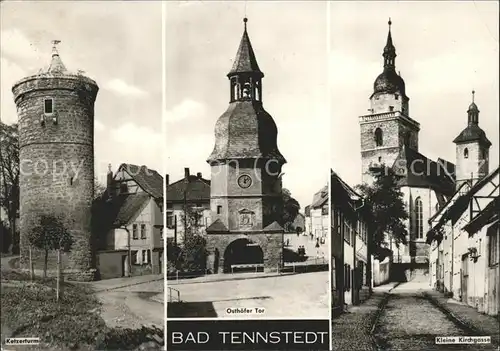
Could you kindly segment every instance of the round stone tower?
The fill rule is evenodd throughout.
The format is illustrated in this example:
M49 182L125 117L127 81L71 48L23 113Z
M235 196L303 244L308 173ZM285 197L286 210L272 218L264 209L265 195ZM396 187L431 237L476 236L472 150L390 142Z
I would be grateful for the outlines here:
M51 63L48 69L40 70L38 74L24 78L15 84L12 89L19 119L20 164L20 233L21 261L27 262L29 247L27 236L33 227L39 223L40 215L55 215L62 219L73 239L73 244L65 268L69 270L71 278L77 280L93 280L94 263L91 245L91 207L94 195L94 103L99 89L95 81L78 73L70 73L63 64L55 46L60 41L54 41Z

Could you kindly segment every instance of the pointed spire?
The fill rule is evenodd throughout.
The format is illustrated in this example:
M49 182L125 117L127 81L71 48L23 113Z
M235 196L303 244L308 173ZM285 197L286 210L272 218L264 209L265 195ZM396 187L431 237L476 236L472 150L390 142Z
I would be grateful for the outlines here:
M475 92L476 91L472 90L472 103L470 104L467 113L468 111L468 123L471 124L478 124L478 116L480 111L479 111L477 106L474 101L475 99Z
M390 18L389 17L388 25L389 27L387 39L383 54L384 60L384 68L389 68L394 69L395 67L396 50L395 49L392 38L391 29L392 22Z
M244 23L244 30L242 38L231 70L228 74L228 77L242 73L255 73L257 76L262 77L265 75L260 71L248 34L247 29L247 25L248 19L245 17L243 21Z
M60 57L57 49L57 45L62 41L59 40L53 40L52 43L53 44L52 51L52 58L51 63L48 69L48 73L63 73L67 71L65 66L62 61Z

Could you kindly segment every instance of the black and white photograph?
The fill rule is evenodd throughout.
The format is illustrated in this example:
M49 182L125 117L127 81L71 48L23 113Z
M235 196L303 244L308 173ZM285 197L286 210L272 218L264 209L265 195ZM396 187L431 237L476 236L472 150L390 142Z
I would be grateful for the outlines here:
M172 2L167 3L167 51L166 55L167 105L166 121L167 157L167 278L168 318L255 319L328 319L330 314L329 260L328 167L329 151L327 147L329 118L327 108L327 34L325 2Z
M1 151L0 155L1 205L1 318L2 350L103 350L164 349L163 210L163 172L161 123L162 97L161 2L1 2Z
M337 2L332 6L330 70L332 116L330 141L331 145L332 340L333 350L442 350L498 350L499 335L498 318L500 292L498 264L499 134L499 26L498 2Z

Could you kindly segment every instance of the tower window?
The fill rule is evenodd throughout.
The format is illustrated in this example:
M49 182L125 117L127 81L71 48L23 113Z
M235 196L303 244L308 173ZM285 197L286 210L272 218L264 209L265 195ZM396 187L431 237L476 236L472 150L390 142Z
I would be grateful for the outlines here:
M466 147L464 150L464 158L467 159L469 155L468 149Z
M375 131L374 135L376 146L382 146L383 144L383 134L381 129L379 128L378 127Z
M52 114L53 112L53 99L51 98L46 98L48 99L44 99L44 114Z
M416 231L416 238L418 239L422 239L423 237L423 210L422 201L420 197L418 197L415 201L415 211Z

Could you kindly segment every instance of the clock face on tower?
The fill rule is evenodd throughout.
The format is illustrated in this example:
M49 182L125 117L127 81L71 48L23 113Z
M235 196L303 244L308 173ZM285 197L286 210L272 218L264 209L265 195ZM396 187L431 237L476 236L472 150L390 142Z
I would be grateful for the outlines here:
M242 188L249 188L252 183L252 179L249 175L245 174L243 175L241 175L238 179L238 185Z

